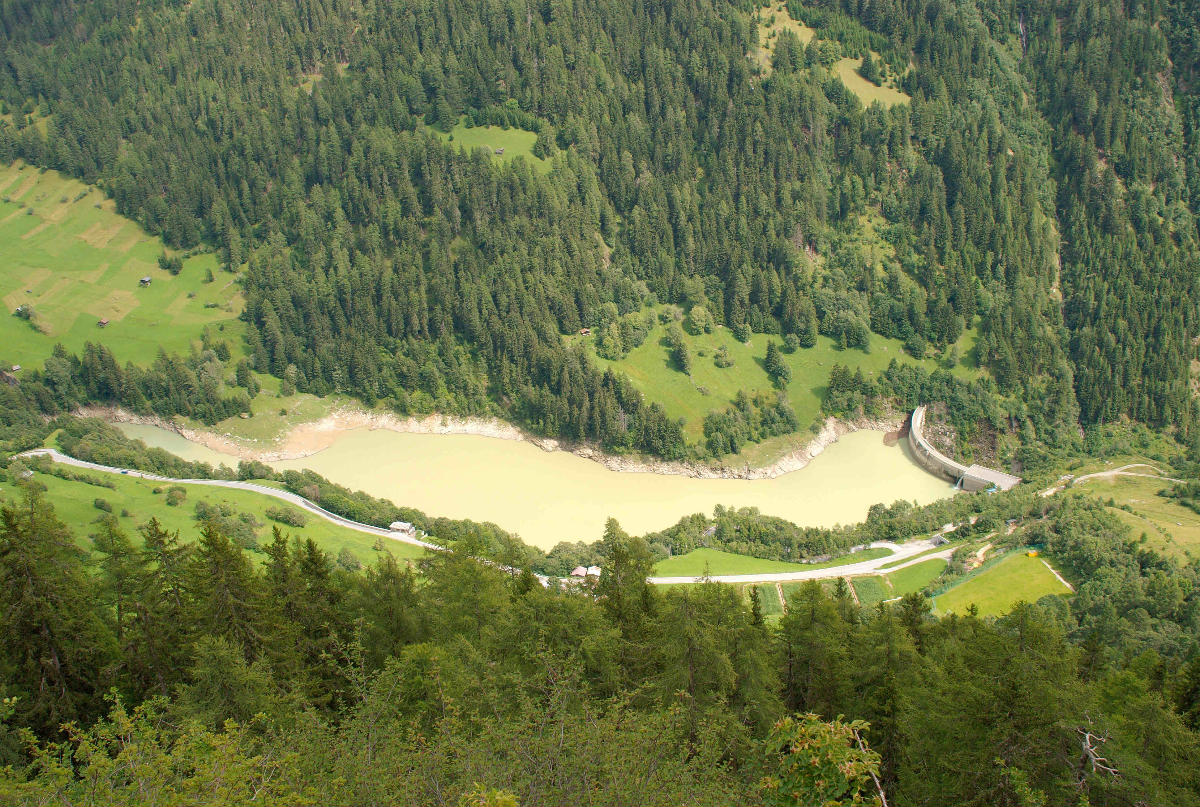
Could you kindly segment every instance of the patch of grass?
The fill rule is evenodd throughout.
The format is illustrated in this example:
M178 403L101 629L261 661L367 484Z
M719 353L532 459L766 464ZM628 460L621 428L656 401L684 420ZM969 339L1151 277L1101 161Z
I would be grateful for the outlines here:
M172 353L187 353L199 340L204 327L212 326L214 336L228 341L235 358L243 351L242 324L237 318L244 303L234 275L221 271L213 253L184 258L182 271L175 276L157 266L165 245L134 222L115 213L115 205L98 190L51 170L43 171L18 162L0 169L0 293L5 310L0 319L0 342L4 360L28 366L39 365L58 342L77 353L87 340L107 345L119 362L152 363L160 348ZM35 312L33 322L11 314L20 306L29 306ZM138 284L144 275L152 278L149 287ZM213 282L204 282L211 271Z
M1156 495L1160 490L1170 487L1172 483L1141 477L1116 476L1109 478L1097 478L1085 481L1074 488L1107 501L1111 499L1115 504L1127 506L1134 512L1125 511L1122 507L1109 509L1132 528L1134 539L1145 533L1147 537L1146 546L1167 555L1185 560L1200 554L1200 515L1174 500ZM1150 472L1147 468L1132 470Z
M758 30L758 45L748 55L751 61L761 69L764 75L770 75L775 48L780 32L789 31L795 34L801 45L806 47L816 35L816 31L792 17L785 2L772 2L766 7L759 9L753 18ZM833 65L832 73L841 79L848 89L858 97L865 107L877 100L886 107L909 102L912 98L894 86L895 79L891 78L882 86L866 80L859 73L862 63L862 58L843 58ZM872 53L877 60L880 54Z
M779 336L754 333L748 343L739 342L728 328L718 327L711 333L683 336L693 359L691 377L676 369L665 341L666 325L656 324L643 343L617 362L596 356L590 336L568 335L567 341L585 340L594 361L602 368L611 367L625 374L648 399L662 404L670 417L685 419L684 434L694 444L703 440L703 419L708 413L728 407L739 390L771 392L775 389L763 366L768 341L782 342ZM919 364L931 371L942 365L935 357L917 361L904 352L901 341L872 334L870 353L857 349L839 350L832 339L819 335L814 347L782 355L792 374L785 392L801 426L799 437L804 445L812 438L802 430L818 417L832 366L836 363L862 370L867 377L883 372L894 358L903 363ZM712 358L722 344L735 363L729 368L718 368ZM771 454L788 449L795 435L771 441ZM962 363L954 371L963 377L971 377L978 372ZM967 333L961 343L973 342L973 334Z
M425 127L452 146L464 148L468 153L478 148L485 148L492 158L504 163L510 162L517 157L524 157L537 171L545 173L552 166L549 160L533 156L533 148L537 139L537 133L517 128L508 128L492 125L469 127L460 122L448 133L434 127Z
M790 30L796 35L802 45L807 46L815 34L815 30L792 18L785 2L773 2L771 5L758 11L755 18L757 24L759 45L750 54L751 60L760 66L765 74L770 74L775 43L781 31Z
M710 575L759 574L801 571L812 567L807 565L759 558L731 553L709 548L699 548L691 552L666 559L655 565L653 573L657 576L702 576L707 571Z
M860 606L870 607L885 599L895 596L885 588L882 578L877 576L856 577L849 581L852 585L857 595Z
M842 58L834 66L834 73L840 78L847 88L857 96L864 106L868 106L877 101L885 107L889 108L897 104L907 103L912 99L907 94L893 87L877 85L867 80L859 73L863 60L859 58Z
M772 616L777 617L783 614L783 603L780 601L778 589L774 584L764 584L757 586L758 590L762 612L766 616Z
M888 581L891 587L890 592L885 599L919 591L923 589L940 576L947 566L947 561L940 558L935 558L915 564L887 575Z
M341 396L330 396L323 398L305 393L284 397L278 394L279 380L265 376L258 376L263 389L252 401L250 418L233 417L204 429L230 437L247 444L274 444L287 434L290 429L298 424L315 422L323 418L339 405L352 403L351 399Z
M985 571L952 588L935 598L934 604L936 612L964 614L972 603L976 605L980 615L999 615L1007 612L1019 601L1034 602L1046 595L1068 594L1069 590L1048 569L1041 557L1029 557L1023 552L1013 552Z
M264 526L258 530L259 546L265 546L271 539L271 521L265 514L266 508L285 506L283 502L254 492L195 485L180 485L186 492L186 499L179 506L167 506L164 493L154 494L155 487L165 492L168 485L134 477L98 472L87 472L116 485L114 489L63 479L39 472L33 478L47 486L47 499L52 503L59 518L67 524L85 547L91 544L87 536L96 529L94 523L100 512L93 504L97 498L108 500L122 527L136 544L141 540L136 528L155 516L168 531L179 530L182 540L191 542L199 537L199 525L193 517L196 501L225 502L240 512L252 513ZM364 564L373 563L378 553L373 549L377 537L344 528L308 513L305 527L281 527L284 531L302 540L310 538L334 559L345 546ZM426 552L422 548L384 538L388 550L398 558L418 558ZM0 495L13 499L21 494L10 482L0 483ZM252 553L250 557L261 560L265 555Z

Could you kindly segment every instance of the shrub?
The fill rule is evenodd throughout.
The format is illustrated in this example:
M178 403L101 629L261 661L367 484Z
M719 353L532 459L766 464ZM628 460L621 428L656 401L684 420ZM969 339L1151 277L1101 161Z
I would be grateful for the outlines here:
M348 547L343 547L340 551L337 557L337 565L349 572L358 571L362 565L359 560Z
M265 508L265 515L273 521L294 527L301 528L307 524L307 516L302 512L294 508L284 506L274 507Z

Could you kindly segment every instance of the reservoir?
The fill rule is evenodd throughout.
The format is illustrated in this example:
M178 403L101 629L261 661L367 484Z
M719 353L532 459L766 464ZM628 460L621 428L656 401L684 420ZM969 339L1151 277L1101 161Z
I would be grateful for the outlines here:
M307 457L271 463L276 469L310 469L335 482L437 516L489 521L520 535L526 542L548 550L560 541L592 541L601 537L605 520L613 516L633 535L663 529L691 512L711 514L715 506L750 507L809 527L861 522L872 504L907 500L925 504L954 494L952 484L922 469L908 454L907 440L886 446L882 432L860 431L844 435L803 468L771 479L699 479L676 475L618 472L565 451L547 452L528 442L462 434L421 434L359 428L342 432L329 447ZM157 427L120 423L123 432L189 459L236 466L237 460Z

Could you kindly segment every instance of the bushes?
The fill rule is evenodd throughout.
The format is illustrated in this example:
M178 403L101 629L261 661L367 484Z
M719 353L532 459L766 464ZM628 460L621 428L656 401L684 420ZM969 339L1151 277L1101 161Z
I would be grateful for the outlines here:
M304 527L307 523L307 517L304 513L297 509L285 506L273 506L265 509L265 515L272 520L290 526L300 528Z

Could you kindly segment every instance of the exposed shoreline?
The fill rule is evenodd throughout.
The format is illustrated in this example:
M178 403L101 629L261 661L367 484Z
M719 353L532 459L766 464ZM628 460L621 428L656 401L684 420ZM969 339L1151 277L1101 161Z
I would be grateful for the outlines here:
M628 473L649 473L705 479L771 479L803 468L843 435L862 430L883 432L886 441L903 427L904 418L862 419L850 422L828 417L819 432L803 447L789 451L769 465L760 467L711 465L698 461L662 461L638 455L613 455L591 445L534 435L508 422L492 418L467 418L437 414L419 417L404 417L347 406L339 407L320 419L294 425L272 448L264 449L249 446L235 437L201 429L188 428L163 417L141 415L118 408L89 406L78 410L79 415L99 418L112 423L133 423L156 426L176 433L188 440L235 459L268 462L299 459L315 454L332 445L341 434L358 429L382 429L400 433L469 435L528 442L546 451L566 451L598 463L613 471Z

